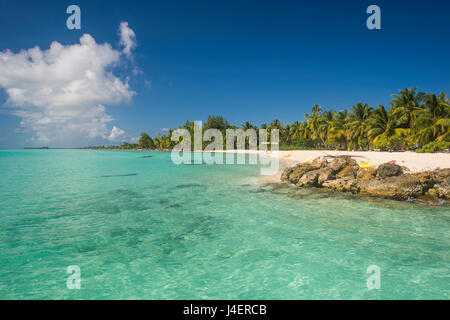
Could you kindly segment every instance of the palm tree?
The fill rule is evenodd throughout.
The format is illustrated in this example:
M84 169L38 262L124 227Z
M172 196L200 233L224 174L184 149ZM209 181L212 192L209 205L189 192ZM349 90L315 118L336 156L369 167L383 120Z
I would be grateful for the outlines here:
M424 101L424 109L417 113L417 117L414 123L413 131L415 132L412 138L415 142L423 145L433 141L441 142L442 141L450 141L450 100L445 93L442 93L438 96L433 94L427 95Z
M334 148L342 149L346 146L345 123L347 116L347 110L344 111L333 112L332 120L328 124L329 127L327 133L327 143Z
M378 109L375 110L371 115L370 119L368 119L367 124L368 126L367 135L369 139L373 145L377 143L383 136L388 137L392 136L395 132L395 122L392 117L391 112L387 111L383 105L378 105Z
M354 146L360 146L361 148L360 142L364 139L366 127L366 121L370 116L372 112L373 108L365 103L357 103L357 105L351 108L352 112L350 116L350 121L347 125L348 131L348 136L353 147Z
M322 107L320 105L316 104L312 106L312 115L306 114L305 113L307 131L305 131L305 138L309 138L312 140L319 141L317 144L320 145L320 141L322 142L322 145L326 145L322 135L319 133L321 133L320 126L322 121L320 116L322 111Z
M417 112L422 109L421 104L425 95L423 92L417 92L417 88L408 88L399 91L399 94L390 95L394 98L391 101L391 105L394 109L392 115L397 118L397 120L401 126L406 127L411 127L413 121L415 120Z
M141 134L140 138L138 142L138 147L142 149L152 149L155 147L153 139L146 133L141 133Z
M243 123L241 127L242 129L246 130L251 129L255 129L255 130L258 128L251 123L252 122L247 121Z
M272 129L281 129L282 125L280 120L276 119L272 121L269 126Z
M321 148L326 147L340 149L352 149L368 147L392 148L407 148L410 142L424 144L434 141L450 141L450 100L444 92L437 96L432 94L427 95L414 88L401 90L396 94L392 95L391 105L388 110L380 104L376 110L364 103L358 103L347 110L337 111L322 111L322 107L317 104L313 105L311 114L305 113L305 121L296 121L284 127L280 120L273 120L270 125L264 124L260 125L262 129L267 129L270 142L270 134L272 129L280 129L280 141L285 147L301 146ZM237 127L228 123L222 116L210 116L204 127L218 128L220 130ZM173 131L169 131L167 139L163 136L154 140L162 147L171 147L176 143L169 141ZM257 129L251 122L247 121L242 124L241 128L247 130L251 128ZM194 123L187 121L184 127L193 133ZM124 144L124 148L131 147Z
M297 138L301 137L302 135L303 128L302 127L302 123L298 122L300 121L296 121L289 125L289 135L291 139L291 140Z

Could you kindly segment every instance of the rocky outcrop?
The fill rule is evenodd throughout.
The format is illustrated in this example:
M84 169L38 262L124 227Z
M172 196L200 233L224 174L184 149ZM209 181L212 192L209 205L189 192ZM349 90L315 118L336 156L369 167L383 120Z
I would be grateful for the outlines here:
M312 168L317 169L323 168L327 166L327 160L324 158L323 158L320 157L313 160L310 165Z
M406 200L411 197L417 197L425 193L422 185L417 177L412 175L400 175L402 176L390 177L384 179L368 180L364 180L359 182L359 192L365 194L376 196L385 197L398 200Z
M336 178L341 178L348 177L355 178L358 172L358 169L353 166L346 166L348 167L344 167L340 172L336 174Z
M353 167L358 167L358 165L356 161L350 157L348 156L343 156L339 157L335 157L330 163L327 163L327 167L328 167L336 173L340 171L346 167L352 166Z
M425 194L418 197L417 200L418 201L425 204L430 205L439 205L444 201L437 197L436 189L432 188L431 187Z
M308 165L302 165L295 167L294 171L290 174L289 179L290 182L294 184L298 184L297 183L303 175L309 171L313 170L313 168Z
M345 178L341 178L334 180L330 180L323 183L322 186L328 188L332 190L343 192L348 192L357 193L359 189L358 186L357 180L353 178L349 177L343 177Z
M289 178L292 173L295 169L295 167L289 167L285 169L282 174L280 178L280 179L282 182L286 182L289 181Z
M402 167L396 164L392 163L384 163L379 166L377 170L377 176L381 178L385 178L393 176L397 176L402 175L403 171Z
M312 187L327 188L331 190L343 192L351 192L357 194L362 194L399 200L407 200L416 199L420 202L432 205L442 204L446 200L450 199L450 169L445 169L416 173L409 173L405 174L403 168L398 165L391 163L386 163L381 165L377 168L359 168L357 162L349 156L340 156L336 157L323 157L314 159L311 163L305 164L300 164L290 168L286 168L282 174L281 180L288 183L294 184L299 187Z
M441 182L440 182L434 186L434 188L438 197L443 199L450 200L450 177L446 177L448 178Z
M360 169L357 174L356 178L360 180L371 180L376 178L377 173L377 169L373 168L363 168L365 169Z
M443 199L450 200L450 168L445 168L447 169L442 169L434 172L434 176L436 181L434 188L438 197Z
M314 170L307 172L304 174L302 176L299 180L296 185L299 187L317 187L319 186L318 182L318 178L320 174L320 169L316 169L318 170Z
M325 182L334 178L334 174L332 170L329 168L326 167L319 170L318 182L319 185L321 185Z

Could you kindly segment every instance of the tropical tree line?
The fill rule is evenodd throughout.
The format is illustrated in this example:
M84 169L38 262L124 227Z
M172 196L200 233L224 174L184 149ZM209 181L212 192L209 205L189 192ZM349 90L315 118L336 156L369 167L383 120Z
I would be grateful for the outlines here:
M202 130L213 128L222 131L224 141L226 129L267 129L269 133L274 129L279 129L280 150L299 149L363 150L416 150L420 152L432 152L438 150L444 150L450 148L450 99L445 92L438 95L421 92L414 88L407 88L393 95L388 107L381 105L374 107L361 102L347 109L338 111L326 110L317 104L313 106L311 112L304 115L304 121L298 121L285 125L279 120L275 120L268 124L263 124L259 127L246 120L241 126L231 125L223 116L209 116ZM170 140L173 130L154 138L143 132L137 144L125 143L121 146L112 148L129 149L170 149L177 143ZM190 132L193 140L194 122L186 121L185 125L177 127L186 129Z

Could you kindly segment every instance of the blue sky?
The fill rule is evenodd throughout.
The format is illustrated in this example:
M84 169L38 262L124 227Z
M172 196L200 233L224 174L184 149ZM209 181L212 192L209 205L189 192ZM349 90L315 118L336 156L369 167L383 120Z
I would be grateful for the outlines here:
M361 101L374 105L389 103L389 95L403 88L416 86L427 92L449 92L450 84L449 36L450 26L450 3L446 1L366 1L362 0L322 1L104 1L18 1L0 0L0 51L9 49L14 53L37 46L45 51L54 40L65 46L78 43L81 36L86 33L92 36L97 43L110 43L114 49L120 50L117 31L120 23L125 20L136 35L137 46L132 59L124 60L114 68L114 74L124 81L128 76L130 91L136 92L131 102L112 106L105 104L107 114L115 119L107 124L109 130L115 125L125 132L122 139L129 140L144 130L154 137L162 128L172 128L189 120L205 120L209 114L220 114L236 125L248 120L256 124L267 123L277 118L286 123L302 119L316 102L326 109L342 109ZM8 113L9 108L2 108L0 114L0 147L8 148L43 144L32 140L36 133L32 130L19 130L21 118ZM65 9L71 4L78 4L81 9L81 30L67 30ZM367 30L365 9L373 3L381 8L381 30ZM109 142L97 137L90 140L68 139L64 142L47 143L51 146L77 146ZM0 87L0 103L4 104L9 96ZM143 72L136 75L131 70L136 67Z

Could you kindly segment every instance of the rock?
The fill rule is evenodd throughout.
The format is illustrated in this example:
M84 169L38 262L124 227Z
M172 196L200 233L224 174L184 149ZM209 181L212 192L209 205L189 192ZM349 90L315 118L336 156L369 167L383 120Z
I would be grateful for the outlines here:
M355 193L358 192L359 189L357 180L350 177L346 177L334 180L329 180L323 183L322 186L336 191L347 191Z
M432 205L437 206L435 205L440 205L442 200L438 200L440 199L435 195L431 195L427 193L427 194L419 196L417 199L417 201L423 203L423 204Z
M319 158L315 158L310 164L310 166L314 169L318 169L326 167L328 163L326 159L325 158L317 157Z
M361 169L359 170L357 175L356 178L362 180L370 180L375 179L377 172L378 171L374 168L364 168L366 169Z
M334 175L332 170L329 168L321 168L323 169L319 169L319 174L317 183L320 185L321 185L326 181L333 179L334 179Z
M450 168L447 168L443 169L437 170L433 172L434 175L437 183L442 183L446 181L447 181L450 176Z
M357 162L355 160L348 156L344 157L338 157L333 159L328 165L329 168L335 173L339 172L341 170L345 167L352 166L357 166Z
M449 200L450 198L450 168L445 168L447 169L436 170L433 174L435 181L436 184L434 186L437 196L443 199L445 199Z
M393 176L397 176L402 175L403 171L402 167L394 163L384 163L379 166L377 172L377 176L381 178L385 178Z
M337 175L336 173L336 178L340 178L347 177L355 178L357 174L358 170L358 168L353 166L346 166L348 167L344 167Z
M428 171L426 172L422 172L410 174L412 176L416 177L422 185L424 189L425 190L429 190L427 189L433 188L436 182L436 178L434 174L434 173Z
M424 194L426 195L419 196L417 199L418 202L429 205L438 205L442 204L443 200L439 199L436 190L437 189L431 188Z
M443 185L439 184L435 186L437 195L438 197L443 199L450 200L450 185Z
M384 197L399 200L406 200L410 197L416 198L420 196L424 193L424 188L418 176L409 174L407 175L394 176L383 179L367 180L359 180L359 189L361 193L376 196Z
M285 168L280 178L282 182L287 182L289 181L289 177L291 174L296 168L294 167L289 167Z
M296 185L299 180L304 174L312 169L308 164L302 164L297 166L296 166L294 171L290 174L289 179L290 182Z
M304 174L299 180L296 185L299 187L311 187L318 186L318 178L321 172L321 170L319 169L317 170L310 171Z
M447 177L447 179L435 185L434 187L436 191L437 196L444 199L450 200L450 177Z
M322 187L337 191L341 191L364 194L400 200L407 200L416 201L430 205L436 205L445 203L444 199L450 199L450 168L416 173L404 173L407 169L403 169L399 165L391 163L386 163L379 166L378 169L370 168L361 169L353 159L349 156L340 156L333 158L332 162L328 162L326 157L318 158L314 159L310 164L299 164L293 167L285 168L281 176L282 181L293 183L299 187Z

